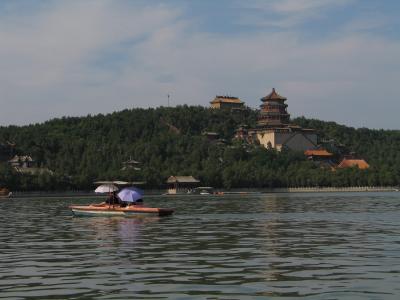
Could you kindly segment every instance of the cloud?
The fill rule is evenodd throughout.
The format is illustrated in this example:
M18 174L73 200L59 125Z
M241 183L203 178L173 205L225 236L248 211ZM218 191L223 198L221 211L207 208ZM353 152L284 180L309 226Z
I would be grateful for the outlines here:
M322 1L318 0L269 0L271 1L255 0L257 1L240 2L240 4L245 10L250 10L251 14L246 14L241 17L241 23L244 24L253 25L261 27L275 27L283 29L293 28L306 22L310 22L311 20L323 18L328 11L334 8L346 6L356 1L354 0L326 0Z
M294 115L302 115L337 121L355 126L395 128L399 108L397 80L400 74L400 63L397 58L400 51L399 41L364 31L349 30L349 23L337 28L340 33L327 38L306 40L301 37L301 27L277 32L260 30L248 31L235 34L224 34L201 30L195 20L187 16L183 7L153 3L133 4L129 2L101 1L62 1L41 8L19 19L14 16L0 19L0 37L3 42L0 48L0 83L1 97L0 124L25 124L65 115L84 115L90 113L104 113L131 107L145 107L167 105L167 94L171 94L171 104L194 104L207 105L215 94L230 94L241 97L252 107L258 107L260 98L276 87L280 93L288 97L289 111ZM322 11L335 4L328 0L322 7L320 1L307 1L266 2L275 14L292 14Z

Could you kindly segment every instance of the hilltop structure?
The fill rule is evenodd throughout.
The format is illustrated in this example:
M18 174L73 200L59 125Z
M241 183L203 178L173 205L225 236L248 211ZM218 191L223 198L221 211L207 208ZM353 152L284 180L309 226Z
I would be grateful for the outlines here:
M305 129L299 126L290 124L290 115L287 110L288 105L285 103L287 98L280 95L273 88L271 93L261 99L260 112L259 114L256 128L248 129L242 126L236 131L236 138L242 139L248 142L258 142L266 148L272 148L280 151L286 148L291 150L304 151L311 149L315 149L317 146L317 135L315 130L311 129Z
M238 97L226 96L218 96L218 95L209 103L211 104L211 108L220 109L236 110L238 109L240 110L244 108L244 102L239 99Z

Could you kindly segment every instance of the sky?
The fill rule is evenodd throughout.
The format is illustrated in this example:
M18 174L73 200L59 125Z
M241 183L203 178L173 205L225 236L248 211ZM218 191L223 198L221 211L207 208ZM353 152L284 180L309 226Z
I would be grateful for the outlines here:
M262 97L274 88L287 99L288 109L292 117L301 116L326 120L357 127L400 129L400 1L396 0L194 0L147 1L101 0L1 0L0 5L0 125L25 125L64 116L83 116L88 114L107 113L128 108L168 106L168 94L171 106L187 104L208 106L215 95L228 95L240 97L249 107L258 108Z

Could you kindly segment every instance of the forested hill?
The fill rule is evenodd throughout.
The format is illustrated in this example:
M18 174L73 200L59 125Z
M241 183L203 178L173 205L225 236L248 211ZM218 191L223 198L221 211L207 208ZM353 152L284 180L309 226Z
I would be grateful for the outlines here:
M317 129L321 141L334 139L338 143L342 144L350 151L354 152L367 160L374 169L380 169L380 176L388 176L389 171L396 179L399 183L400 169L400 130L377 130L365 128L360 128L356 129L352 127L348 127L332 122L328 122L312 119L307 119L303 117L292 121L303 127Z
M40 124L18 127L19 126L0 127L0 145L3 149L3 156L8 153L4 145L15 144L14 154L30 155L38 166L47 168L54 171L53 175L45 172L40 175L23 175L15 173L4 160L0 164L0 185L6 185L13 190L34 189L93 189L93 181L110 179L133 180L145 180L149 187L161 187L169 175L193 175L201 179L203 185L228 188L235 187L322 186L387 185L397 185L400 177L400 132L351 128L328 122L299 118L292 121L304 127L313 128L318 130L323 140L333 140L337 143L345 144L349 151L355 151L370 163L371 167L368 171L353 169L332 171L318 167L306 159L303 154L289 151L280 153L262 148L256 145L245 145L238 141L231 141L235 130L240 124L255 125L257 112L249 109L241 112L230 112L190 106L181 106L173 108L133 109L105 115L56 119ZM123 163L131 158L141 162L140 171L132 169L122 171ZM210 141L201 134L206 131L218 132L222 141Z

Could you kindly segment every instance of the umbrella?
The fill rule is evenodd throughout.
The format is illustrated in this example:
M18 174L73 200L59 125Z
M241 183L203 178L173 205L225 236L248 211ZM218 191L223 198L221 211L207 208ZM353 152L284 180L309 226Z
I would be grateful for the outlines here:
M122 201L127 202L135 202L142 198L144 193L143 191L135 187L130 187L122 189L118 194L118 196Z
M112 184L103 184L99 186L95 189L96 194L97 193L109 193L113 192L118 191L118 187Z

